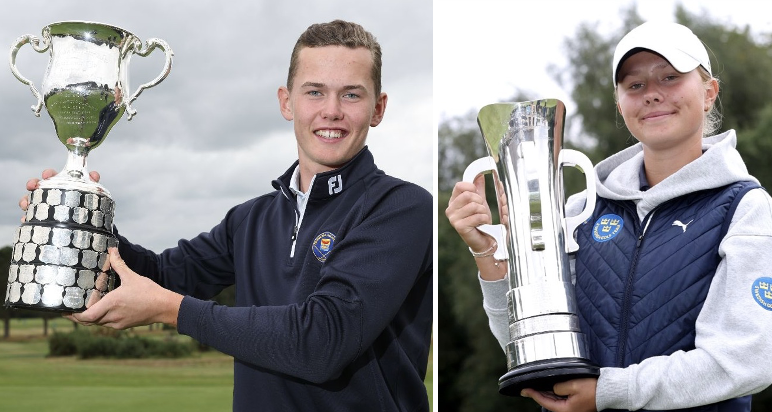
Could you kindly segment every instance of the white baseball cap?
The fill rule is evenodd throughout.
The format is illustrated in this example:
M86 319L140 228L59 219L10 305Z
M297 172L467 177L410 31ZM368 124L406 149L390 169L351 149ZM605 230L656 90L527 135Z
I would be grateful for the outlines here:
M701 65L711 74L711 66L707 51L701 40L688 28L680 24L669 22L645 22L628 33L620 40L615 50L612 66L614 86L618 83L617 75L619 67L624 60L642 49L653 51L663 57L678 71L682 73L687 73Z

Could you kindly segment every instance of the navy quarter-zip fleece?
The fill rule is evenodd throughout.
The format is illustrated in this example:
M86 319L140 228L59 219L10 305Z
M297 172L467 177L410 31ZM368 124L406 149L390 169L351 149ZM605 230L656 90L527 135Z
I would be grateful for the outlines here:
M428 399L423 382L426 372L432 321L432 264L433 210L431 194L420 187L386 175L377 168L367 147L340 169L316 175L299 231L295 200L288 187L295 165L272 184L278 190L238 205L215 228L158 255L120 238L119 252L131 269L184 296L178 318L178 331L234 357L234 410L289 411L428 411ZM236 285L236 307L226 307L207 300L232 283Z

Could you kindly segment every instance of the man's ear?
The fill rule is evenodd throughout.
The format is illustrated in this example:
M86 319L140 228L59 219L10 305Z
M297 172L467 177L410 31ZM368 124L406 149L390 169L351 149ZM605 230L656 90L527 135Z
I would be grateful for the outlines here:
M277 95L280 107L280 111L282 115L286 120L291 121L294 119L294 114L290 102L290 93L286 86L282 86L277 90Z
M378 126L383 119L385 113L388 97L386 93L382 93L377 98L373 115L371 119L370 126L374 127Z

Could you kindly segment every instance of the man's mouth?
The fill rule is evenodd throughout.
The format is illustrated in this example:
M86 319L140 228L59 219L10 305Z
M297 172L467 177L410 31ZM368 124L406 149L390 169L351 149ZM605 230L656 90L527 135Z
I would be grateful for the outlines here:
M330 139L330 140L342 138L344 134L342 130L332 130L326 129L324 130L318 130L314 132L316 136L320 137L324 139Z

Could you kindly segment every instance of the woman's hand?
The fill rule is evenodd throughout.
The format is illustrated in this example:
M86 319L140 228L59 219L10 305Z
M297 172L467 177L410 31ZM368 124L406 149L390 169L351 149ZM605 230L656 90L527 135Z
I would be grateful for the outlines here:
M597 383L597 378L581 378L555 384L553 388L553 392L542 392L531 389L524 389L520 395L531 398L544 408L554 412L596 412L595 396Z
M497 248L505 245L497 245L494 238L477 229L478 226L492 223L492 216L485 195L485 179L482 174L475 178L474 183L460 182L455 185L445 213L451 224L471 250L476 253L484 253L484 256L475 258L482 279L488 281L496 281L504 278L507 270L507 263L496 260L493 255ZM506 217L506 208L501 208L502 217Z

